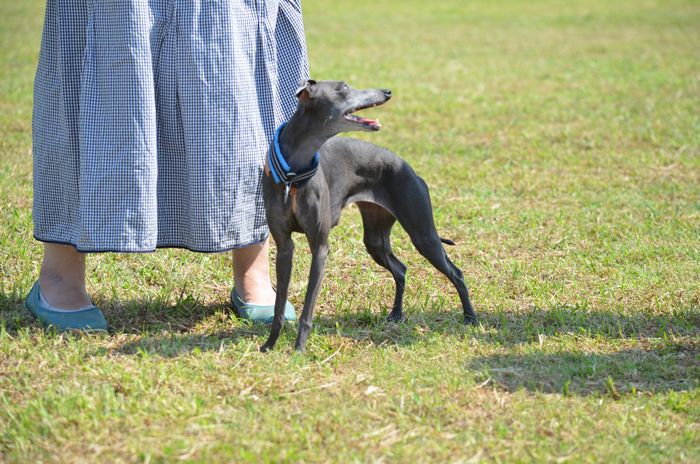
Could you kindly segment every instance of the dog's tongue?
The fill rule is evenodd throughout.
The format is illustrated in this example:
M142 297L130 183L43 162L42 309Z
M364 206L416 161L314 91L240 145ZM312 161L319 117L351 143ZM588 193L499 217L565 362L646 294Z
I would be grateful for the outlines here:
M382 127L378 117L377 119L365 118L352 114L351 114L344 117L355 122L360 123L366 126L368 126L374 129L378 129Z
M379 128L382 125L378 117L375 121L375 119L365 118L359 118L360 122L364 124L370 125L370 126Z

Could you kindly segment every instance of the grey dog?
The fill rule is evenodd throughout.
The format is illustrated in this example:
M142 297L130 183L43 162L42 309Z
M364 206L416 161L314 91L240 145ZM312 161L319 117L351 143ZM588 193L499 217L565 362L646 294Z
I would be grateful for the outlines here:
M327 259L329 231L338 223L343 207L354 202L360 210L364 229L364 243L370 255L377 263L390 271L396 283L395 300L388 319L397 322L403 319L402 306L406 267L392 252L390 241L391 229L396 220L403 226L417 250L455 286L462 303L465 323L476 323L477 319L469 298L462 272L448 258L442 243L453 245L449 240L441 239L436 230L427 185L404 160L387 150L361 140L335 136L342 132L380 130L380 121L356 116L354 112L385 103L391 96L391 91L383 89L355 90L342 81L308 81L297 90L298 108L288 122L277 129L270 151L263 181L263 192L268 223L277 247L276 267L277 289L274 317L269 338L260 350L267 351L274 347L283 325L285 304L288 294L294 248L292 231L306 234L312 254L310 274L295 347L299 351L303 351L312 325L312 317Z

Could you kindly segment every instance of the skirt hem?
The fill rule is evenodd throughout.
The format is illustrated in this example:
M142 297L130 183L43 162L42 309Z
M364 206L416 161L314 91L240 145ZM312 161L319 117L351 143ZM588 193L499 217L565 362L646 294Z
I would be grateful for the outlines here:
M159 244L153 249L142 250L120 249L90 249L78 248L74 243L65 241L46 239L33 235L34 239L43 243L58 244L73 246L79 253L133 253L137 254L142 253L152 253L159 249L170 248L183 249L198 253L221 253L230 251L236 249L243 248L266 241L269 237L269 233L259 240L255 240L245 244L225 247L220 249L208 250L195 249L184 245L174 244Z

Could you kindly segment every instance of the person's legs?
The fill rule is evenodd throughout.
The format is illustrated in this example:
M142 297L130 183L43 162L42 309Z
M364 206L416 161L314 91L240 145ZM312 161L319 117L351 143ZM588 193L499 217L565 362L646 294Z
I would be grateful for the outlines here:
M85 255L77 251L73 246L59 244L45 243L43 260L40 272L39 283L42 293L48 304L54 307L62 309L77 309L92 305L91 300L86 290L85 281Z
M85 286L85 254L79 252L72 246L68 245L44 243L44 256L41 268L39 282L42 293L50 305L63 309L75 309L90 305L91 301ZM269 241L264 242L233 250L233 265L235 286L239 294L244 301L254 304L274 304L275 294L271 284L268 256L269 250Z
M242 300L250 304L269 305L273 305L275 300L275 292L271 286L269 263L268 259L269 245L269 240L265 240L264 242L233 250L232 254L233 258L234 284L237 292Z

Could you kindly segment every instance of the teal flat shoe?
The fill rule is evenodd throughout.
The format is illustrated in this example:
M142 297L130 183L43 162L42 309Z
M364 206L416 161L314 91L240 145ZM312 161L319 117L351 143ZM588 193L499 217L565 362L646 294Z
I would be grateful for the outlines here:
M239 318L246 319L257 322L268 324L272 323L274 316L274 305L262 305L250 304L243 301L238 294L234 287L231 292L231 300L234 309ZM296 321L296 316L294 308L288 300L285 307L285 320L290 321Z
M60 312L49 309L40 299L40 289L38 280L32 288L25 301L25 306L40 323L45 326L54 326L60 331L74 330L89 331L107 331L108 325L101 310L95 306L74 311Z

